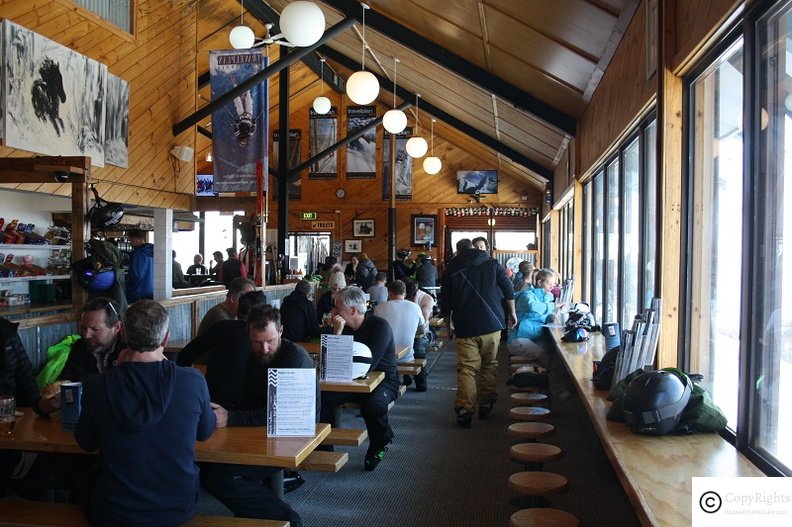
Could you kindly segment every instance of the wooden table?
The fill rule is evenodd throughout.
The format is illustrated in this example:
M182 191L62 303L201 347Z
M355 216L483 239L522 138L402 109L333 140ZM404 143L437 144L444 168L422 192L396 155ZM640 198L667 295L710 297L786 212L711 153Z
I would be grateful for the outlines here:
M196 461L201 462L264 466L295 469L329 434L331 429L329 424L317 423L315 436L301 437L267 437L265 427L230 427L216 429L210 438L203 442L196 442ZM25 415L17 418L13 432L9 435L0 435L0 449L9 449L23 451L70 454L89 454L77 445L73 432L63 432L59 421L45 417L37 416L31 408L19 408ZM283 473L279 470L271 480L272 490L282 497L283 491Z
M295 344L303 347L307 352L312 354L316 354L320 353L321 348L321 344L318 339L307 342L299 342ZM395 351L397 360L402 358L406 356L410 350L411 346L407 346L403 347L397 347Z
M718 434L700 434L685 436L667 435L658 437L633 434L625 424L606 420L606 416L611 404L606 398L607 390L595 390L592 381L592 361L601 359L605 352L604 337L599 333L591 333L588 342L570 343L561 341L563 327L549 327L549 331L577 389L606 452L642 524L646 526L679 526L692 524L691 494L692 490L692 477L718 477L723 476L760 477L765 475Z
M384 372L380 371L374 371L368 373L366 377L362 379L354 379L348 382L324 381L320 381L320 391L354 393L370 393L381 383L384 378Z

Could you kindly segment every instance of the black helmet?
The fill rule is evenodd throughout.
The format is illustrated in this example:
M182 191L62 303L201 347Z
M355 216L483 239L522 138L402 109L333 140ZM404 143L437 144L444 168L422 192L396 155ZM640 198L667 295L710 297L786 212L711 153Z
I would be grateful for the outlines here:
M677 375L668 371L660 370L645 373L638 376L630 383L625 392L623 403L625 421L635 433L651 435L662 435L671 432L678 424L690 398L691 392L691 384L688 378L684 375L684 381Z
M124 207L117 203L110 203L101 199L95 187L90 186L95 198L94 204L88 212L88 217L92 226L96 229L101 230L105 230L120 223L124 215Z
M408 249L398 249L396 253L397 257L400 258L405 258L409 256L410 252Z
M585 328L581 327L568 327L561 339L566 342L582 342L587 341L589 337L587 332Z

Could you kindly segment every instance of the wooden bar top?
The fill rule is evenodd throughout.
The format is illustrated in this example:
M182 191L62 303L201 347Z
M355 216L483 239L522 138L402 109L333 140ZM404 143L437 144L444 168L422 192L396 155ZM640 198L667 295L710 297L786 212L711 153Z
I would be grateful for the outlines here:
M295 468L329 435L331 428L329 424L320 423L316 424L316 435L308 437L266 437L265 427L230 427L216 429L211 438L203 442L196 442L196 460L200 462L239 464L288 468ZM60 422L55 419L37 416L31 408L19 408L25 415L17 418L13 432L7 435L0 435L0 449L7 449L36 452L79 454L90 453L81 449L75 441L73 432L62 431Z
M591 333L588 342L568 343L561 340L563 327L548 328L569 372L606 452L642 524L646 526L666 526L675 527L692 524L691 494L692 490L692 477L718 477L723 476L760 477L765 475L718 434L700 434L680 436L668 435L658 437L634 434L625 424L606 420L606 416L611 404L607 399L607 390L595 390L592 381L592 361L601 359L605 352L604 337L599 333Z

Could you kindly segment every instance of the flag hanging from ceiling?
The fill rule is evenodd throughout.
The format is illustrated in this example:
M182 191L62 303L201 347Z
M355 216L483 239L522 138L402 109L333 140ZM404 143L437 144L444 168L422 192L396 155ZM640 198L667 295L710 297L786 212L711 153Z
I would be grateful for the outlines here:
M373 128L347 145L347 179L376 179L376 128ZM366 126L376 119L376 106L349 106L347 110L347 135L351 134Z
M333 146L337 140L337 129L338 123L336 107L332 107L326 114L318 114L311 108L309 112L310 132L310 157L312 158L329 147ZM309 172L309 179L321 180L324 179L337 179L337 152L332 152L317 162L311 165Z
M412 159L406 152L406 144L412 134L412 128L408 127L396 135L395 186L395 192L396 200L401 200L403 201L412 199L412 168L413 164ZM383 192L382 196L383 200L388 200L390 196L390 132L384 130L383 157Z
M260 160L264 163L264 171L267 172L268 132L268 84L266 80L235 98L212 113L212 123L214 178L214 192L254 192L256 188L256 162ZM223 50L210 52L210 86L213 100L228 92L266 67L267 60L260 50Z

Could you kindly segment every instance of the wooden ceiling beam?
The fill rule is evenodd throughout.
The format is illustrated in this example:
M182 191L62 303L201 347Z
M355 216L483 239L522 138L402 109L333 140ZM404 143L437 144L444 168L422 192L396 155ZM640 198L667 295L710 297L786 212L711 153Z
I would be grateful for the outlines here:
M439 66L447 69L518 107L534 115L560 130L572 136L576 134L576 119L526 92L490 73L450 51L429 40L412 30L381 14L372 8L366 15L366 22L373 29L411 49L417 53L431 60ZM345 14L349 18L362 19L362 10L357 0L322 0L322 2Z

